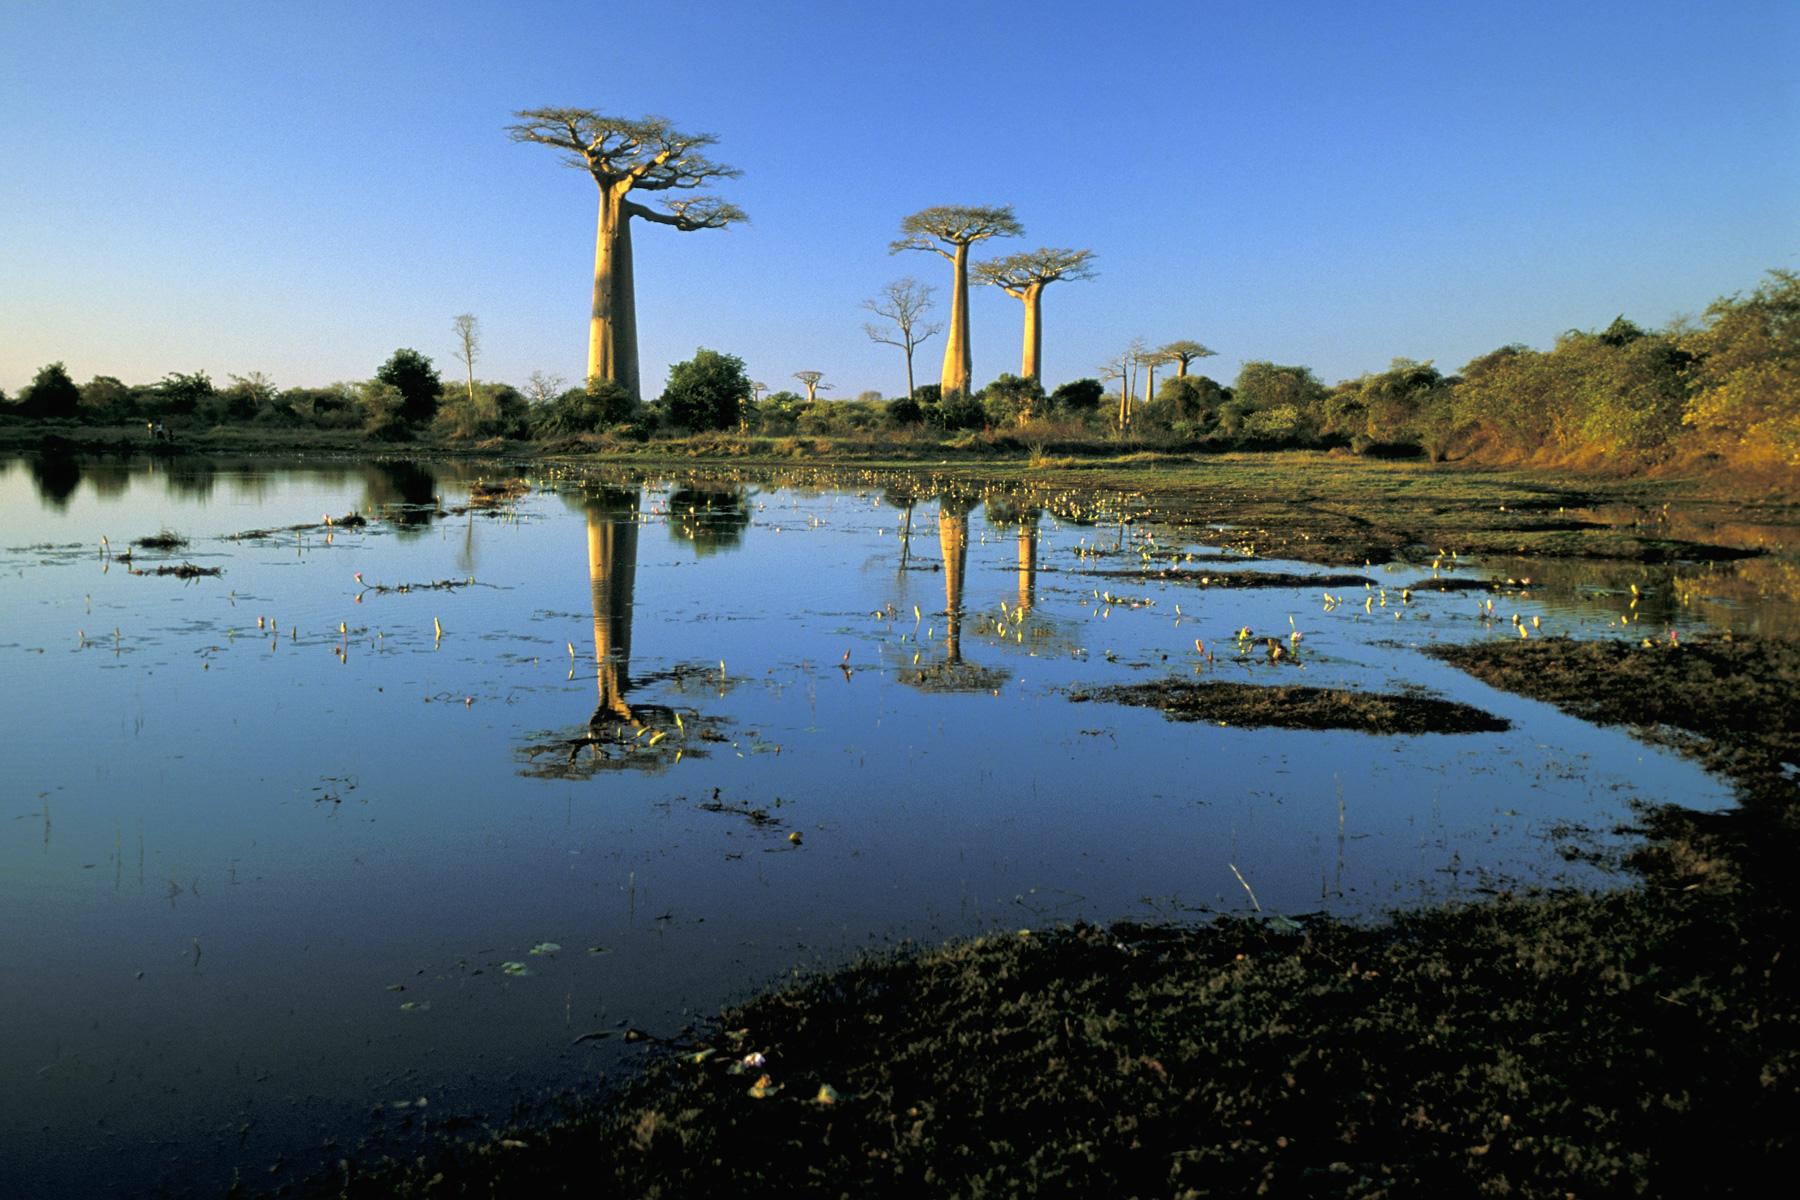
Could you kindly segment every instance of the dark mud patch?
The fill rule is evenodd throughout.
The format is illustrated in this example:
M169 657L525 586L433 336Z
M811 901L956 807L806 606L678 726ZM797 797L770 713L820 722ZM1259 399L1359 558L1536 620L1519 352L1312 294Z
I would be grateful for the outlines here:
M177 564L165 564L150 568L127 567L132 576L173 576L184 580L203 577L219 577L223 573L220 567L206 567L187 562Z
M1509 591L1528 592L1532 586L1530 580L1498 579L1484 579L1469 577L1432 577L1418 580L1404 586L1403 590L1409 592L1433 592L1446 593L1469 592L1490 592L1497 593Z
M1159 570L1140 570L1136 571L1112 569L1083 572L1096 577L1156 580L1205 588L1234 589L1324 588L1335 587L1349 588L1374 586L1377 581L1367 576L1344 573L1293 573L1274 571L1219 572L1170 568Z
M1351 730L1381 735L1398 734L1503 732L1511 727L1508 721L1467 705L1424 695L1374 693L1304 686L1264 686L1221 681L1168 680L1069 692L1071 702L1098 701L1158 709L1171 719L1255 728L1264 727L1319 730Z
M1793 1021L1796 969L1776 938L1701 895L1624 892L1500 901L1402 916L1376 928L1322 920L1223 920L1193 930L1121 925L1011 934L871 960L758 997L677 1046L646 1039L647 1068L624 1090L569 1100L558 1119L470 1133L433 1154L341 1169L302 1193L352 1197L533 1195L567 1191L626 1196L833 1195L1280 1196L1754 1194L1761 1170L1790 1159L1800 1135L1790 1111L1800 1041Z

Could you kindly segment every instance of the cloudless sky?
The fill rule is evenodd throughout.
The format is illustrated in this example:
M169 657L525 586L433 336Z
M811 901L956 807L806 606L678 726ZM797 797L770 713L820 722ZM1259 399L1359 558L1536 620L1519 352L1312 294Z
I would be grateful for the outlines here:
M521 384L532 370L583 376L597 190L587 176L503 134L516 109L571 105L718 134L714 156L744 171L716 191L749 211L749 225L690 234L644 225L634 235L645 392L699 345L741 355L753 376L781 388L798 369L822 369L838 396L905 390L900 352L866 339L859 302L908 273L936 286L946 316L950 268L934 254L887 254L904 215L935 204L1014 204L1026 238L986 243L996 253L1048 245L1092 248L1100 277L1046 292L1046 383L1087 375L1132 338L1201 340L1220 352L1202 368L1228 382L1246 359L1306 364L1328 381L1384 368L1395 355L1435 360L1446 370L1510 341L1545 346L1563 329L1604 325L1620 312L1654 326L1800 263L1800 5L1791 0L1354 3L829 2L211 3L0 0L0 386L13 396L45 362L146 383L173 371L266 372L285 387L368 377L397 346L416 347L453 375L451 318L473 311L485 335L477 376ZM1020 304L991 288L971 297L976 381L1019 369ZM920 349L919 381L936 380L942 335Z

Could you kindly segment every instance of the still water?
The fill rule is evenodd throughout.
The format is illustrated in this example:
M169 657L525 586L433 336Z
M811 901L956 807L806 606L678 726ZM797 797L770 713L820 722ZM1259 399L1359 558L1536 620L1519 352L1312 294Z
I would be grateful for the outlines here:
M1433 641L1517 637L1510 615L1576 636L1621 636L1630 601L1617 580L1573 578L1487 613L1479 593L1398 593L1420 567L1372 567L1376 587L1209 590L1130 575L1144 563L1308 572L1111 520L1104 498L1003 496L897 481L826 484L632 477L515 480L460 465L249 463L199 467L177 463L0 464L0 1195L223 1189L234 1173L268 1187L373 1135L398 1148L420 1128L617 1072L639 1051L616 1036L629 1025L665 1035L787 975L895 943L1091 919L1194 919L1215 911L1376 916L1392 907L1534 886L1605 885L1634 801L1725 804L1724 789L1683 760L1484 686L1418 652ZM1397 737L1174 724L1153 711L1068 701L1069 690L1171 677L1387 690L1418 687L1506 718L1507 733ZM1692 628L1717 613L1655 599L1660 628ZM1242 627L1287 639L1288 659L1236 651ZM166 530L187 539L172 549L126 548ZM218 575L155 574L187 563Z

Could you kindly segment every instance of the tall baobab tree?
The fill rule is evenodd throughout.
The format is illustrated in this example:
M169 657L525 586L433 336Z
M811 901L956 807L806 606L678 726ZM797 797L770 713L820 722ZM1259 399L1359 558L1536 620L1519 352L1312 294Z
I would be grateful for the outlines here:
M1041 248L977 264L972 269L978 283L997 287L1022 302L1025 310L1021 378L1041 378L1042 329L1041 316L1042 293L1050 283L1065 280L1093 279L1091 250Z
M456 316L453 321L453 330L457 339L456 357L465 364L469 403L474 404L473 379L473 363L478 356L480 345L480 334L478 320L472 313L464 313Z
M903 219L901 229L904 237L890 244L890 253L906 250L930 250L952 262L954 270L951 317L940 381L942 396L970 392L972 365L968 313L968 262L970 245L989 238L1019 236L1024 233L1010 206L936 206L913 214Z
M889 322L894 328L893 333L874 323L862 326L870 340L902 348L905 358L908 400L914 398L913 354L916 347L940 331L942 325L922 323L922 315L931 305L932 287L909 277L886 284L879 296L863 301L862 307Z
M793 378L801 382L807 393L807 399L809 403L816 402L818 389L831 390L832 385L822 383L823 372L814 370L806 370L794 373Z
M1177 377L1186 377L1190 363L1195 360L1210 356L1215 356L1216 352L1202 344L1191 340L1177 340L1160 347L1158 352L1165 362L1172 361L1178 364Z
M740 171L711 160L702 151L717 141L713 135L678 132L666 118L651 116L636 120L606 116L587 109L547 108L516 112L521 123L507 127L512 141L543 144L565 151L565 164L588 171L600 190L587 368L588 382L617 382L635 398L641 398L630 227L634 218L689 231L723 228L747 218L739 207L708 194L663 201L663 212L629 199L629 193L702 189L715 180L736 177Z

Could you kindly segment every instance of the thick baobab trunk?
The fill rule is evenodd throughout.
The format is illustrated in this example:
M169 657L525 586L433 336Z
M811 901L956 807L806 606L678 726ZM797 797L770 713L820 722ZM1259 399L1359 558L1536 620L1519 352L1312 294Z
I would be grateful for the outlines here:
M631 722L634 716L625 698L629 685L630 644L638 527L635 517L636 497L610 493L602 500L591 501L587 509L588 550L598 695L598 703L591 725L611 720Z
M966 243L956 245L954 257L954 274L951 315L940 381L942 396L947 398L954 393L969 393L972 373L972 359L969 337L968 304L968 247Z
M1024 325L1021 378L1041 378L1042 323L1041 318L1041 299L1045 284L1034 284L1018 294L1024 305Z
M1183 356L1176 359L1177 367L1177 377L1186 377L1189 360Z
M1146 363L1147 377L1145 401L1146 406L1154 401L1154 390L1155 362Z
M588 382L617 382L635 398L639 397L638 355L635 316L635 300L629 215L625 210L625 192L607 188L601 192L597 229L593 299L589 330Z

